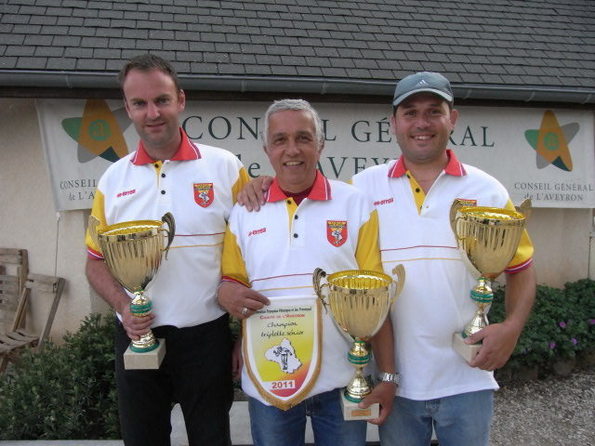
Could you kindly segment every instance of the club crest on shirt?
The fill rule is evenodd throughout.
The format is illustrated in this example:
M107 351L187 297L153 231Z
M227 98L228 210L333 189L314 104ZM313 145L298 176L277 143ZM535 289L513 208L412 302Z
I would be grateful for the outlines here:
M214 197L214 192L213 183L193 183L194 199L197 204L204 208L208 207L213 203Z
M346 242L348 236L347 229L347 221L327 220L327 240L334 246L338 247L342 245Z

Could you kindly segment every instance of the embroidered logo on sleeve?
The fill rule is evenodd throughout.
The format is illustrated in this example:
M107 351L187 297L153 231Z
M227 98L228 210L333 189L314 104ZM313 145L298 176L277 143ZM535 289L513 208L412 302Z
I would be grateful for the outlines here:
M342 245L346 242L348 236L347 229L347 221L327 220L327 240L334 246L338 247Z
M117 193L116 197L119 198L126 196L135 194L136 193L136 189L130 189L132 190L128 190Z
M267 230L266 226L261 228L252 230L248 232L248 237L265 233Z
M392 197L390 198L383 199L375 201L374 201L373 205L376 206L380 206L384 205L391 204L394 202L394 198Z
M202 207L205 208L209 206L213 203L214 197L214 192L213 183L194 183L193 187L194 193L194 198L196 203Z

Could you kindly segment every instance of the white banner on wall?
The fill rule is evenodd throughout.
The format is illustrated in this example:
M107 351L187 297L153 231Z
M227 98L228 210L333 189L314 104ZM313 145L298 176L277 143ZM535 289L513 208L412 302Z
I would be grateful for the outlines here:
M499 179L509 191L514 202L518 204L525 198L531 198L535 207L572 208L595 208L595 150L594 115L592 111L561 109L472 107L459 107L460 116L450 144L462 161L477 166ZM48 99L37 101L38 116L57 210L90 209L98 178L111 163L136 148L138 137L126 114L121 101ZM370 166L383 163L398 156L400 152L390 132L388 116L391 107L377 104L352 104L314 103L324 122L326 140L319 167L327 177L347 180L356 173ZM188 102L181 123L191 139L197 142L225 148L239 156L251 176L273 174L258 136L262 128L262 116L270 102Z

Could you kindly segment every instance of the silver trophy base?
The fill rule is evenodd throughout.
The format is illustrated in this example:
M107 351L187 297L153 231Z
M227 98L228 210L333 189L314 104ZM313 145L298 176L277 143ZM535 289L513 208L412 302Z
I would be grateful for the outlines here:
M344 420L348 421L357 420L368 420L378 418L379 414L379 403L375 403L371 405L366 409L362 409L358 407L358 403L350 401L343 395L341 397L341 406L343 414Z
M458 332L453 335L453 349L469 363L477 356L481 347L481 344L465 344L463 336Z
M154 370L159 368L166 352L165 343L165 339L159 339L159 346L155 349L148 352L136 352L132 351L130 346L128 347L123 356L124 360L124 368L127 370L152 369Z

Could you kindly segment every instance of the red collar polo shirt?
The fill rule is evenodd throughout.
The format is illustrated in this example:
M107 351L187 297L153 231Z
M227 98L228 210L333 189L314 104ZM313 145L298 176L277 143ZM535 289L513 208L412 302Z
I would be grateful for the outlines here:
M240 161L232 153L222 149L193 143L181 129L182 142L172 160L155 161L148 155L141 141L137 150L111 165L100 179L94 200L92 213L104 226L131 220L160 220L165 213L170 212L175 217L176 234L166 259L163 258L158 272L148 286L146 293L152 300L155 318L153 326L172 325L180 328L193 326L214 320L225 314L216 302L216 290L220 280L220 272L222 245L227 220L238 193L248 181L248 176ZM103 258L99 249L87 235L86 242L89 255L99 259Z
M274 301L276 296L294 296L313 295L312 276L315 268L320 267L328 273L357 268L381 271L380 256L378 249L378 230L377 215L365 195L350 185L336 181L329 181L318 171L314 185L308 196L298 205L284 194L275 180L269 190L266 205L258 212L247 212L243 207L235 206L230 217L228 229L225 236L223 260L223 277L244 283ZM350 343L337 329L328 312L323 311L323 335L322 362L319 376L306 398L326 391L345 386L353 375L353 368L346 359ZM245 393L268 405L258 392L244 367L242 373L242 385Z
M397 369L401 376L399 396L415 400L428 400L473 391L498 388L493 373L470 367L452 348L452 334L461 330L472 318L477 307L468 295L476 281L465 265L459 253L449 218L451 205L456 198L467 200L475 205L514 209L506 190L497 180L477 168L459 162L453 152L448 150L449 161L426 195L406 167L402 158L384 165L371 167L353 177L353 184L369 196L379 213L379 238L383 267L388 272L398 263L404 264L407 277L404 288L391 310L395 342ZM533 247L525 230L516 254L506 271L512 273L528 267L532 261Z

